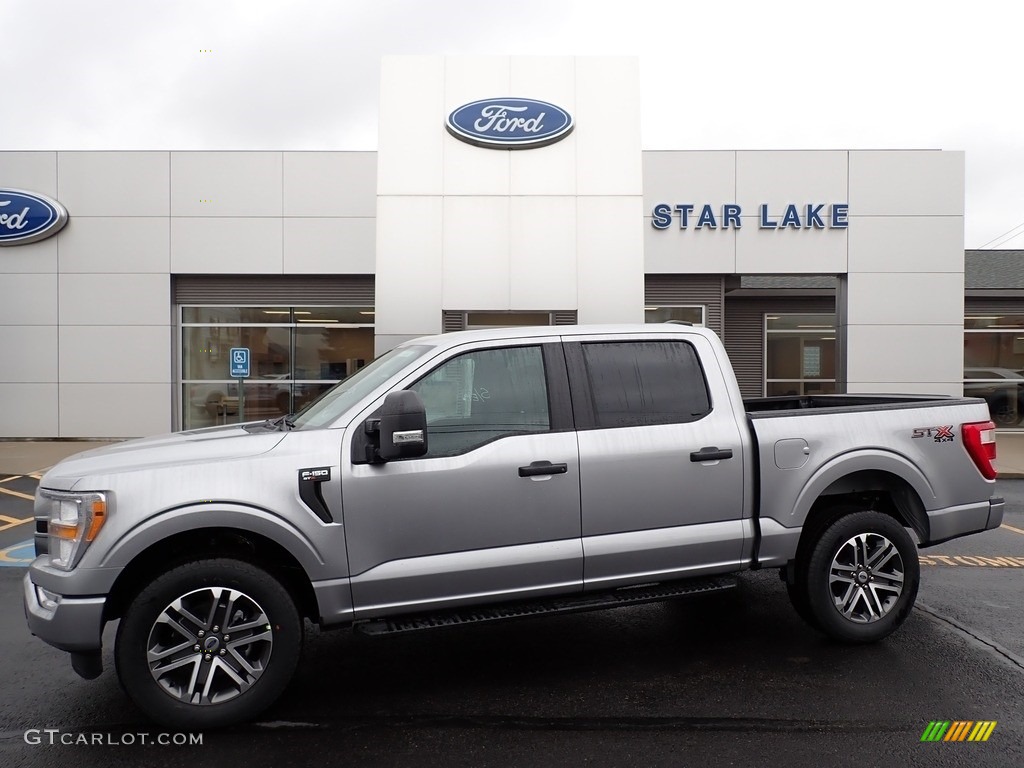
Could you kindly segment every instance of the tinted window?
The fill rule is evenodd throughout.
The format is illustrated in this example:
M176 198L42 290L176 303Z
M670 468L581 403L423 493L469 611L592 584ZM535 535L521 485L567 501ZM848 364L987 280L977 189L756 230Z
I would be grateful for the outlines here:
M620 427L691 422L699 419L710 412L710 402L703 373L695 350L689 343L678 341L647 341L641 342L591 343L581 346L590 384L597 427Z
M478 350L455 357L441 365L410 388L419 393L425 403L428 426L428 457L457 455L504 436L547 431L551 428L542 351L539 346Z

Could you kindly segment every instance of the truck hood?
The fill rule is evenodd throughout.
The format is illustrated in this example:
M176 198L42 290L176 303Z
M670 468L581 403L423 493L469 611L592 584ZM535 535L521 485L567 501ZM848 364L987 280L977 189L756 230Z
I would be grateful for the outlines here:
M40 486L57 490L73 490L76 483L87 477L154 469L169 465L206 464L213 461L246 458L262 454L274 448L285 436L287 432L250 432L237 425L168 434L134 440L86 451L63 460L48 471L40 481Z

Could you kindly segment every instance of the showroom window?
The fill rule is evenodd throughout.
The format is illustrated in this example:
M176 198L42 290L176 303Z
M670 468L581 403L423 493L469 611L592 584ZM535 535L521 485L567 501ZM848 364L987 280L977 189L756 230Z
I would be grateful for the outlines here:
M545 326L555 324L551 312L481 312L465 312L465 330L471 330L523 326Z
M180 412L182 428L187 429L273 418L297 412L317 396L374 358L374 313L372 307L304 306L181 306ZM250 376L240 384L230 376L229 350L240 347L250 350Z
M836 392L835 375L835 346L836 339L835 314L765 314L765 396L830 394Z
M659 306L645 306L645 323L662 323L670 321L681 321L695 326L704 327L706 312L704 305L682 305L676 306L663 305Z
M577 314L575 310L534 311L530 310L520 311L475 311L443 310L442 315L442 329L444 333L468 330L525 326L540 326L571 325L577 322Z
M985 398L993 420L999 427L1018 427L1024 420L1024 315L995 314L987 315L978 314L965 316L964 335L964 395Z

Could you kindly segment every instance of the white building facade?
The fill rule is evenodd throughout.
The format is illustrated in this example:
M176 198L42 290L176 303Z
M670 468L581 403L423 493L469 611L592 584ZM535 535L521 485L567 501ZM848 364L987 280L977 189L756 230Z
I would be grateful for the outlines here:
M964 155L954 151L645 151L641 148L638 63L628 58L390 57L383 63L378 152L0 152L0 206L6 190L22 190L60 201L69 220L53 237L0 248L0 437L130 437L288 413L381 352L414 336L483 325L660 321L672 317L708 325L724 336L745 395L830 392L962 393L964 369ZM511 149L467 142L445 123L460 106L530 99L571 116L571 126L549 144ZM231 377L230 350L248 349L252 368L244 379Z

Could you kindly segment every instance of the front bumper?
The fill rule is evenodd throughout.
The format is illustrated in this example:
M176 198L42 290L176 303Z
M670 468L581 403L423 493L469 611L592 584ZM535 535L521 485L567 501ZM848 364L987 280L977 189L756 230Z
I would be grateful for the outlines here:
M952 507L928 512L929 524L929 537L924 546L931 546L955 538L997 528L1002 522L1005 501L1001 498L993 497L986 501L975 504Z
M105 597L70 597L49 593L57 605L50 607L44 605L38 587L32 580L30 572L25 575L23 582L23 596L26 619L31 633L56 648L71 652L87 652L100 650L102 646L103 614Z

